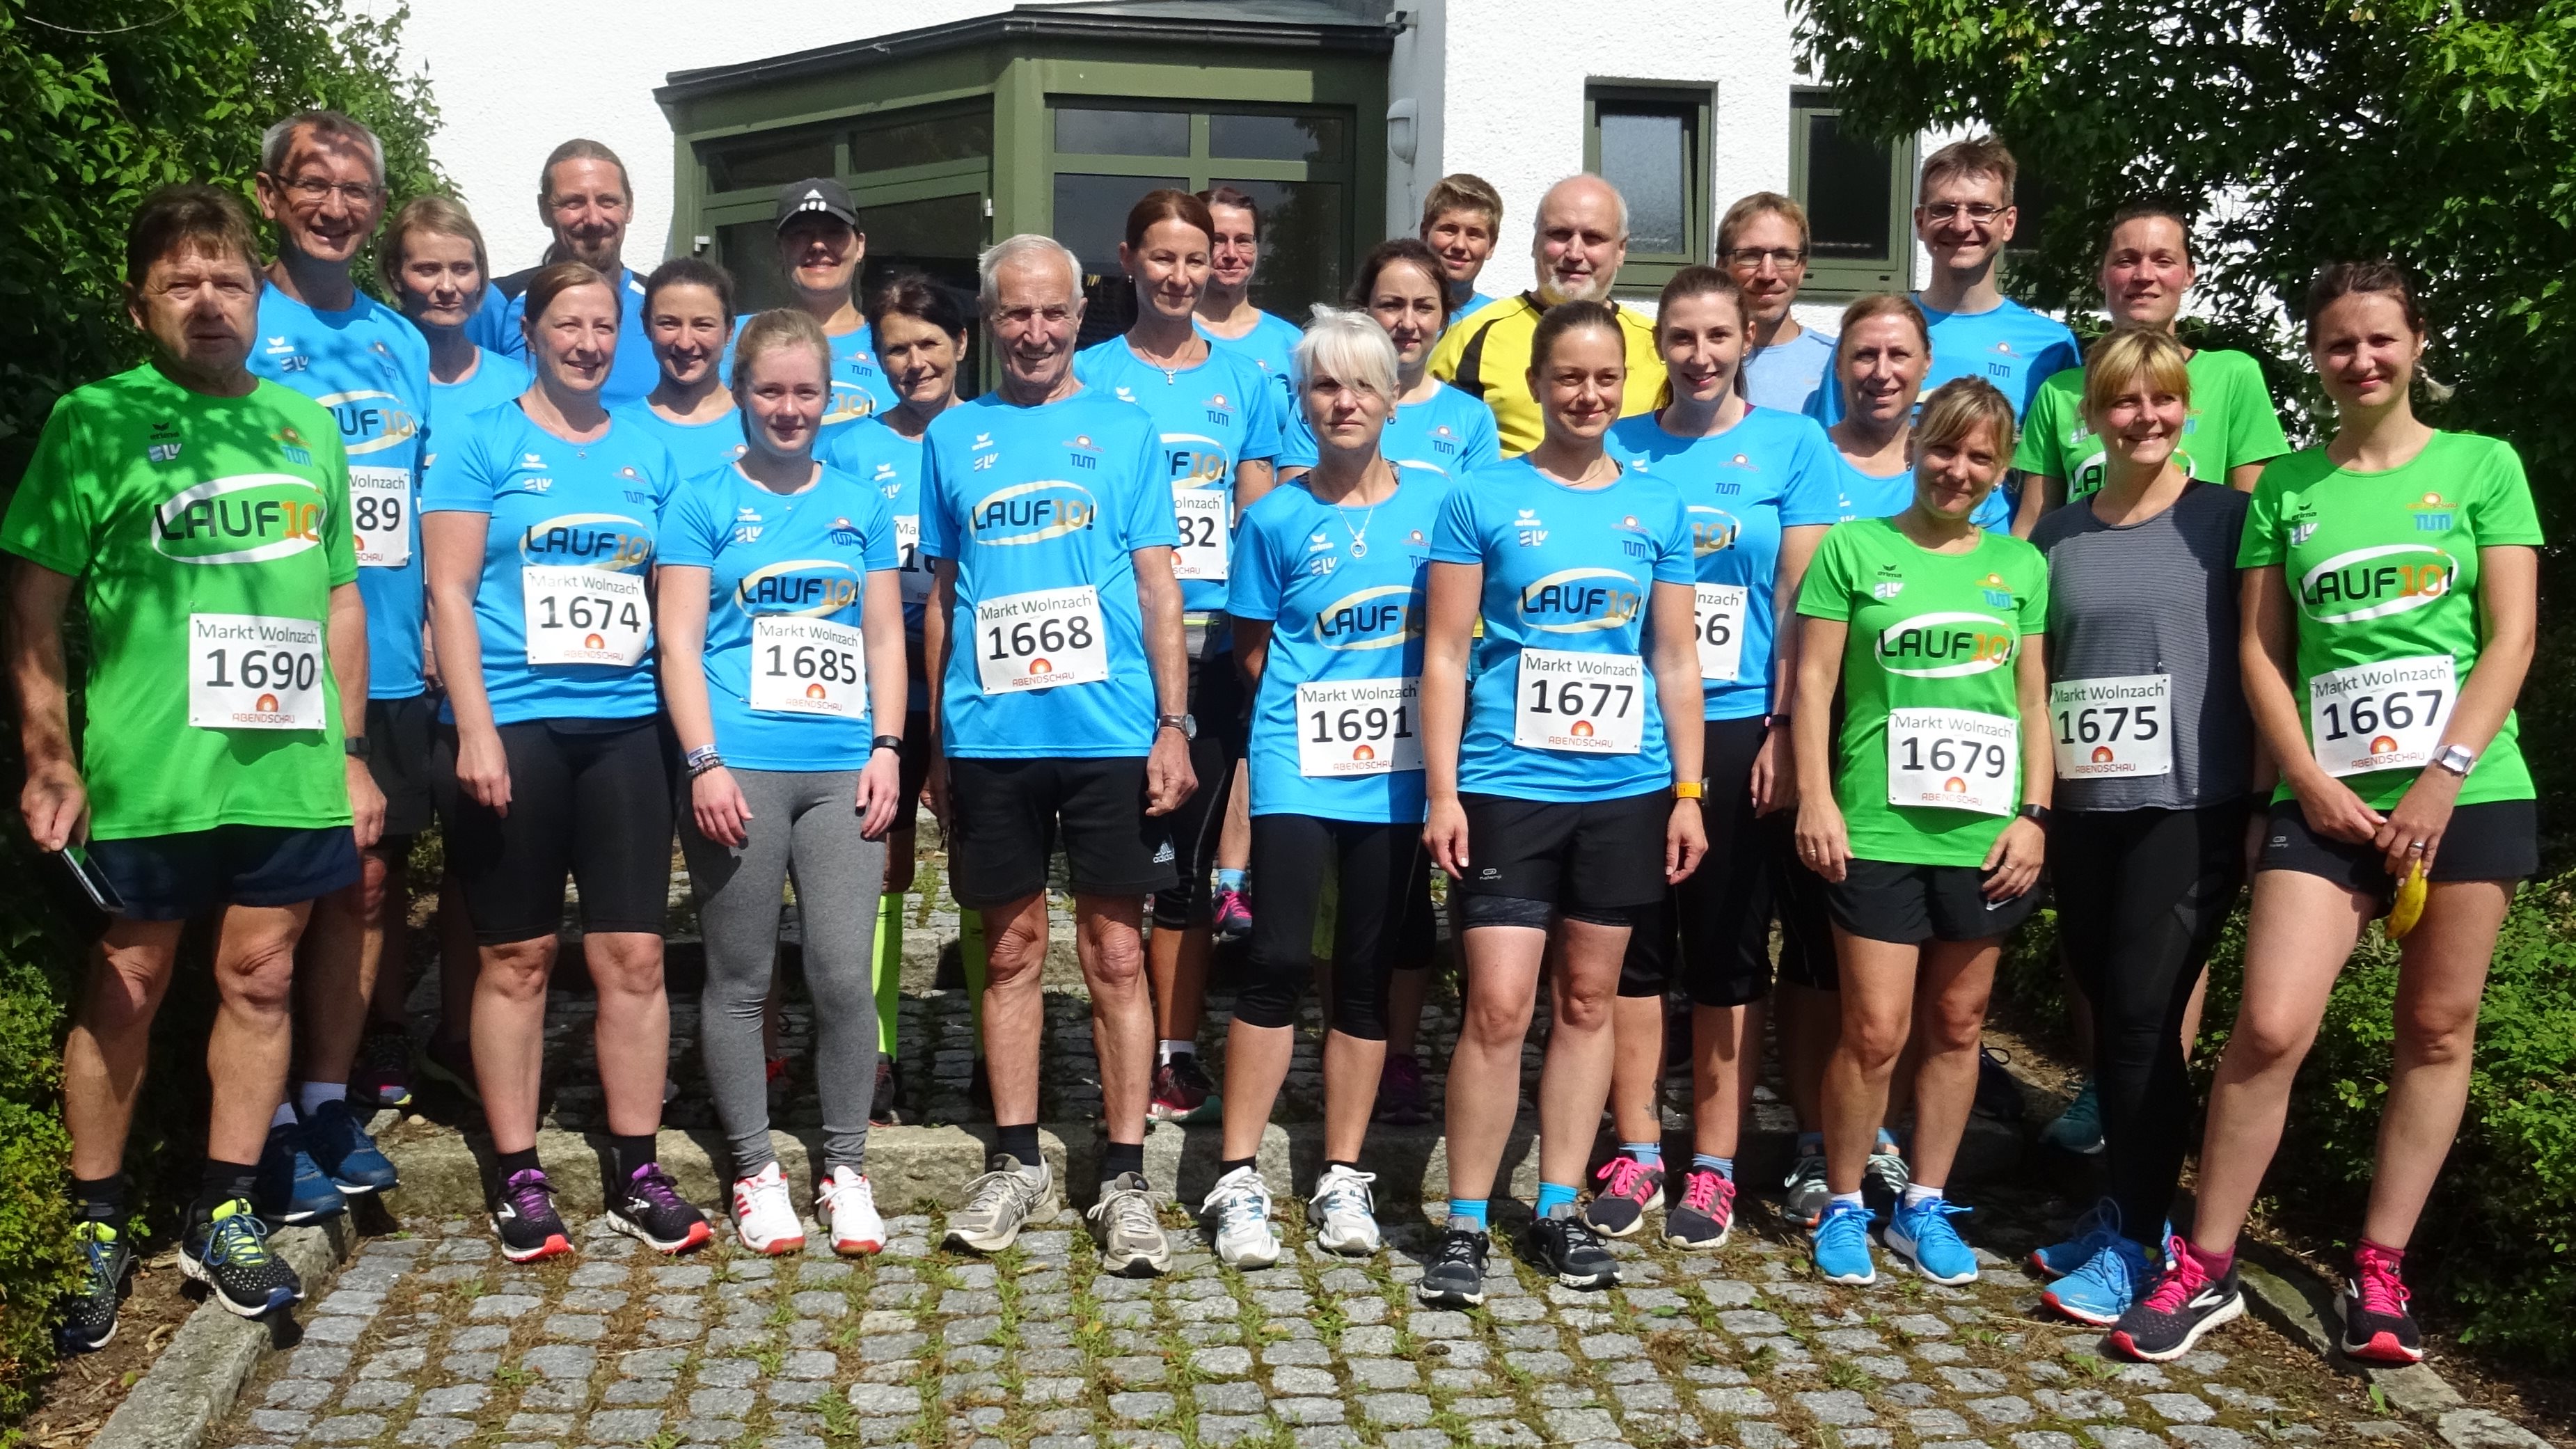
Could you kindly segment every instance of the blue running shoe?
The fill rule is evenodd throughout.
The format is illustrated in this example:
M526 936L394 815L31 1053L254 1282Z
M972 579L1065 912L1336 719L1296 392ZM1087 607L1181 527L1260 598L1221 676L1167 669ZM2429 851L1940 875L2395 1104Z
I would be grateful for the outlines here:
M1959 1285L1975 1280L1979 1271L1974 1255L1947 1220L1974 1210L1943 1198L1929 1198L1913 1204L1900 1204L1890 1219L1882 1238L1890 1249L1911 1262L1922 1276L1945 1285Z
M2083 1267L2111 1240L2120 1237L2121 1217L2117 1203L2109 1197L2103 1197L2074 1222L2068 1240L2035 1249L2027 1261L2042 1274L2052 1279L2063 1277Z
M344 1101L328 1101L302 1120L306 1152L343 1196L355 1196L391 1191L399 1185L396 1170Z
M2156 1273L2141 1245L2114 1234L2089 1260L2072 1272L2057 1279L2042 1295L2043 1302L2074 1321L2100 1327L2115 1325L2152 1282Z
M2105 1141L2095 1082L2088 1077L2065 1109L2041 1130L2040 1141L2044 1144L2076 1155L2091 1156L2105 1151Z
M1828 1282L1856 1285L1873 1284L1876 1276L1868 1240L1868 1229L1875 1216L1867 1208L1836 1200L1830 1203L1811 1234L1813 1261L1820 1275Z
M299 1224L342 1214L347 1210L347 1200L309 1153L303 1128L296 1124L278 1124L271 1127L259 1165L257 1184L259 1211L272 1224Z

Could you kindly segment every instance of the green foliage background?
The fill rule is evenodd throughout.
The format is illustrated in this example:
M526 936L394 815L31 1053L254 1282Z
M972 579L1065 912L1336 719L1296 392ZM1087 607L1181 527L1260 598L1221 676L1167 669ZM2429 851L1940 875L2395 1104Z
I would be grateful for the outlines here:
M265 126L298 108L336 106L374 127L386 143L389 178L397 199L442 186L428 147L437 116L425 78L400 71L395 44L405 13L373 22L323 0L0 0L0 261L0 481L13 491L39 430L58 395L140 361L143 343L123 316L123 230L136 202L159 184L199 179L249 190ZM71 1270L62 1189L65 1148L57 1112L59 1046L71 982L95 922L78 918L57 895L54 867L31 852L13 809L19 776L14 718L0 737L0 779L9 799L0 828L0 1424L22 1413L50 1361L50 1306ZM202 1112L176 1110L202 1065L204 1004L184 963L155 1048L156 1081L137 1126L130 1162L172 1158L153 1149Z

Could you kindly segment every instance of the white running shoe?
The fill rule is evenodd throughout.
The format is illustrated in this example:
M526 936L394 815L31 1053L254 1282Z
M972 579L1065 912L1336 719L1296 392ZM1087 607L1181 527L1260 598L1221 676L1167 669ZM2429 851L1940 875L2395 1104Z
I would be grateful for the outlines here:
M846 1165L836 1166L817 1192L817 1219L827 1230L833 1251L844 1256L870 1255L881 1251L887 1239L886 1227L873 1200L872 1188L868 1178Z
M1308 1222L1316 1229L1316 1243L1328 1252L1348 1256L1370 1256L1381 1247L1381 1233L1374 1215L1373 1193L1370 1187L1375 1175L1339 1165L1328 1167L1319 1179L1307 1207Z
M735 1180L732 1192L732 1217L743 1246L756 1253L775 1256L801 1251L805 1241L804 1229L791 1203L789 1191L778 1163L773 1160L754 1176Z
M1202 1204L1202 1214L1215 1220L1215 1250L1222 1263L1237 1268L1270 1266L1278 1261L1281 1251L1279 1230L1270 1220L1272 1201L1270 1192L1257 1167L1241 1167L1220 1178Z
M1085 1214L1101 1247L1103 1268L1112 1275L1134 1277L1156 1276L1169 1271L1172 1259L1170 1244L1158 1221L1158 1203L1141 1172L1129 1171L1103 1183L1100 1200Z

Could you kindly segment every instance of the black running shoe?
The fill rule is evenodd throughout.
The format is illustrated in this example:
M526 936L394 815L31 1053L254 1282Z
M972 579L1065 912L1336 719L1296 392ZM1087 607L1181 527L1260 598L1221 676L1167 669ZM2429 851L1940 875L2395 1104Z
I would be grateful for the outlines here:
M674 1181L656 1164L647 1164L614 1190L606 1206L611 1228L665 1254L677 1254L700 1246L711 1240L712 1231L702 1213L679 1196Z
M267 1248L268 1228L246 1198L237 1198L216 1207L208 1218L192 1218L181 1244L180 1265L184 1276L207 1284L215 1302L239 1317L255 1319L300 1300L303 1288L293 1268Z
M2205 1333L2244 1314L2245 1306L2234 1265L2220 1278L2207 1277L2183 1238L2175 1236L2168 1241L2164 1271L2146 1297L2124 1312L2106 1339L2113 1347L2143 1361L2166 1362L2188 1353Z
M2365 1243L2354 1251L2354 1272L2339 1300L2342 1328L2340 1348L2350 1358L2374 1363L2400 1365L2421 1363L2424 1353L2420 1332L2410 1310L2410 1293L2400 1277L2400 1259Z
M513 1263L528 1263L572 1252L567 1231L552 1203L553 1188L541 1170L524 1170L510 1176L493 1211L491 1221L506 1258Z
M1426 1267L1418 1286L1419 1297L1427 1304L1454 1308L1481 1305L1485 1299L1483 1285L1489 1250L1489 1236L1482 1227L1446 1230Z
M62 1320L56 1330L57 1343L64 1353L88 1352L104 1347L115 1335L119 1312L135 1257L127 1234L109 1222L87 1219L74 1223L72 1231L85 1259L81 1285L61 1301Z
M1537 1265L1564 1285L1580 1289L1606 1289L1619 1283L1616 1261L1599 1235L1578 1217L1572 1215L1534 1220L1527 1239Z
M2028 1109L2017 1081L2007 1069L2008 1058L1987 1047L1980 1046L1978 1065L1978 1078L1974 1096L1974 1112L2003 1122L2020 1123Z

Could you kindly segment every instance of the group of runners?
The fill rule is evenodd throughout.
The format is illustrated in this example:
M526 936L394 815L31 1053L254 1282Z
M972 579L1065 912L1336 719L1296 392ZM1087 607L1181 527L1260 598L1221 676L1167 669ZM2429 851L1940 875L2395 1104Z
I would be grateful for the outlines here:
M1147 191L1120 245L1135 321L1085 349L1083 263L1052 238L1019 234L983 254L976 299L908 273L859 289L865 219L828 177L780 189L776 257L796 304L740 318L726 271L686 257L638 277L620 259L632 187L605 147L569 141L543 167L544 264L497 278L466 210L440 196L389 204L376 138L343 115L311 111L270 130L255 185L275 260L226 191L170 186L133 218L126 299L152 360L60 400L4 520L31 835L72 862L109 912L65 1056L74 1215L91 1274L65 1309L68 1345L105 1343L132 1255L122 1162L150 1027L190 918L217 916L208 1159L180 1258L235 1313L272 1312L302 1291L265 1234L397 1184L361 1113L410 1098L416 1067L479 1100L494 1148L492 1229L514 1263L575 1251L536 1147L547 986L574 881L611 1150L607 1222L665 1253L713 1234L654 1158L670 1067L663 936L675 831L706 943L700 1041L733 1181L726 1218L752 1251L881 1248L864 1148L894 1095L892 1020L918 800L940 818L977 1014L991 1159L944 1218L949 1243L991 1253L1065 1209L1037 1129L1051 859L1061 852L1101 1089L1100 1178L1085 1214L1112 1272L1159 1273L1172 1261L1142 1149L1151 1118L1221 1115L1222 1166L1201 1208L1219 1259L1253 1269L1282 1255L1273 1192L1295 1189L1325 1251L1379 1251L1367 1131L1444 1113L1449 1203L1418 1288L1431 1303L1478 1304L1536 998L1549 993L1527 1258L1569 1287L1615 1284L1614 1236L1719 1249L1739 1213L1735 1163L1769 1025L1801 1133L1780 1206L1829 1282L1871 1282L1880 1252L1939 1284L1979 1274L1947 1187L1979 1085L1981 1033L2002 941L2047 898L2085 1010L2099 1122L2051 1129L2106 1158L2109 1195L2035 1261L2052 1306L2136 1358L2170 1359L2243 1309L2232 1258L2336 971L2383 911L2404 953L2380 1158L2343 1307L2348 1353L2419 1358L2401 1258L2463 1109L2479 990L2514 884L2537 868L2533 797L2511 714L2533 646L2538 528L2521 465L2503 442L2428 428L2410 407L2427 329L2404 274L2383 262L2325 267L2301 313L2332 436L2292 451L2254 360L2176 338L2194 272L2190 218L2151 204L2119 211L2102 249L2109 330L2091 345L2001 297L1993 274L2016 223L2013 158L1984 138L1930 156L1913 218L1933 265L1923 292L1854 300L1830 337L1795 319L1810 239L1794 200L1747 196L1648 309L1616 301L1626 203L1588 174L1549 189L1532 224L1533 288L1498 300L1474 291L1503 231L1500 196L1456 175L1302 327L1250 307L1260 215L1241 192ZM823 1125L814 1183L789 1183L770 1144L777 941L792 881ZM2251 876L2243 1003L2215 1075L2188 1234L2167 1225L2187 1152L2201 968ZM1268 1182L1258 1163L1310 981L1321 992L1324 1165L1311 1185ZM410 843L440 827L443 1020L413 1058L401 1024ZM1417 1053L1437 934L1434 867L1457 946L1461 1026L1436 1109ZM1213 934L1248 934L1219 1085L1196 1061ZM1664 1160L1665 1001L1687 999L1691 1156ZM76 590L89 619L83 728L72 731L64 618ZM389 307L352 274L372 238Z

